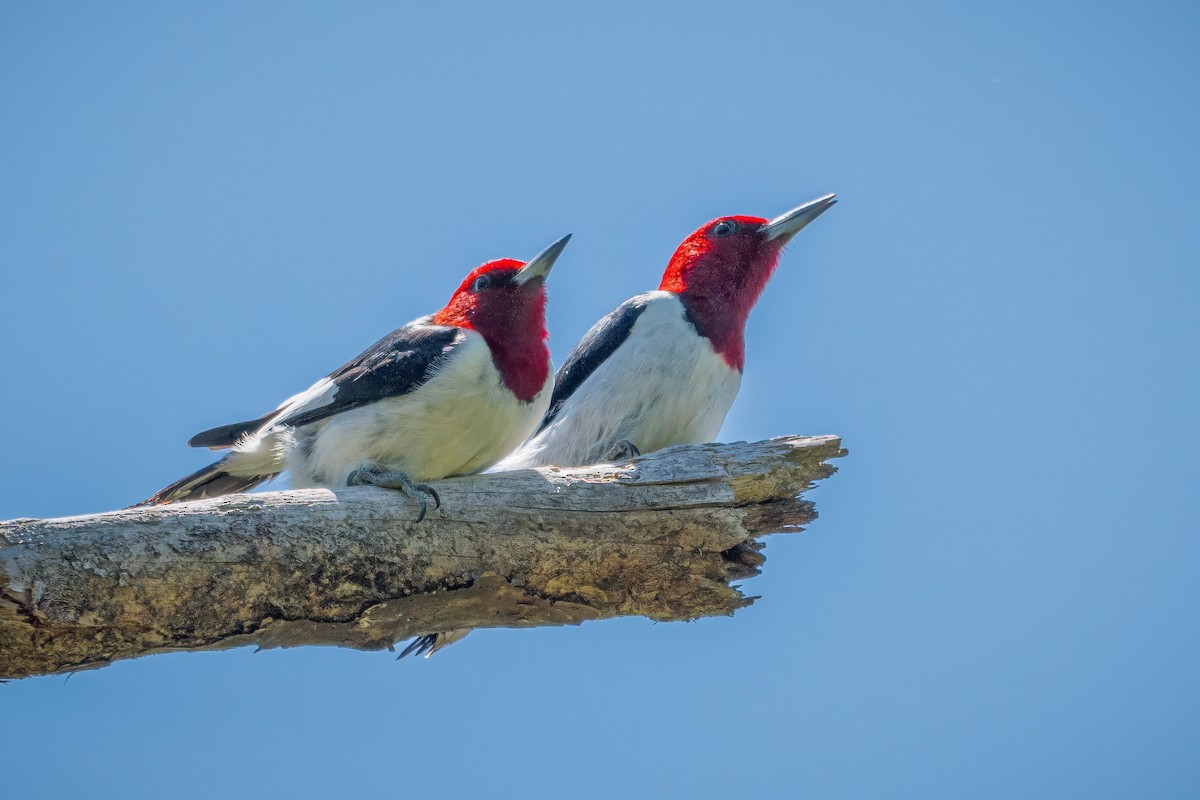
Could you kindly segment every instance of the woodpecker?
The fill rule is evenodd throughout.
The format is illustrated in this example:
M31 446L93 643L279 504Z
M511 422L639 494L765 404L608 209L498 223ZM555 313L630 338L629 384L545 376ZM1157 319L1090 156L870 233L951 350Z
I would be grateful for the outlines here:
M782 249L797 233L836 203L833 193L800 206L772 220L747 216L721 217L706 224L686 238L669 261L658 290L640 294L622 304L592 327L576 346L558 371L550 406L533 437L495 468L501 470L549 465L574 466L613 461L674 445L713 442L739 390L745 360L743 331L750 311L761 295L778 262Z
M548 408L553 382L545 321L545 279L571 237L567 234L526 263L511 259L492 260L470 272L443 309L399 328L332 373L262 417L207 430L191 438L189 446L231 450L227 456L165 488L139 505L163 504L245 491L287 470L295 487L330 487L369 484L400 490L420 504L419 521L426 515L426 495L439 504L438 496L424 481L484 471L508 453L531 433Z

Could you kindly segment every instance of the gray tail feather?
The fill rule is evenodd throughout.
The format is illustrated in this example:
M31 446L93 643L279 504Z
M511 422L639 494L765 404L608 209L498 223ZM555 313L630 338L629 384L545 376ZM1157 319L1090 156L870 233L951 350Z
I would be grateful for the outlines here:
M226 460L222 459L183 478L166 487L151 497L130 507L157 505L215 497L249 490L260 484L277 476L279 473L249 476L235 476L226 471Z
M243 436L252 433L262 427L276 412L272 412L257 419L225 425L210 429L197 434L188 441L188 447L204 447L212 449L221 449L233 446Z
M397 656L398 660L410 655L416 657L423 656L427 658L436 652L458 641L471 632L472 628L466 628L419 635Z

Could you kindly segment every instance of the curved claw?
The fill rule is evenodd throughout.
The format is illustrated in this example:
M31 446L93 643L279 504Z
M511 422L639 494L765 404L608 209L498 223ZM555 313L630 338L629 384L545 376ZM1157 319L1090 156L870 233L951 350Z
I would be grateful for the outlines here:
M626 439L621 439L616 442L604 457L604 461L609 463L628 460L637 457L641 455L640 449L632 442Z
M426 515L428 508L426 495L433 497L436 509L441 507L440 497L434 489L427 484L414 483L407 475L399 471L386 471L372 465L364 465L353 470L347 478L347 484L352 486L361 485L371 485L401 491L408 497L419 503L419 512L415 522L422 522Z
M369 485L372 482L366 477L374 471L370 467L360 466L352 471L347 478L347 486Z
M408 487L422 494L419 499L420 511L417 519L417 523L423 520L427 511L427 503L424 496L427 495L433 498L435 509L440 509L441 505L439 496L433 488L427 484L421 483L415 483Z

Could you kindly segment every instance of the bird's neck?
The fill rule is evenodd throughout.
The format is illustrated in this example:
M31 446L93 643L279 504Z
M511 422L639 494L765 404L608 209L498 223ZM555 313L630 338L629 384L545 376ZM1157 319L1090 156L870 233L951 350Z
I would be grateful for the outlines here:
M450 325L474 331L482 336L489 348L493 363L505 385L520 402L531 402L544 387L550 372L550 356L546 343L545 305L546 299L544 291L538 290L537 296L530 298L514 293L492 297L487 303L480 303L474 295L458 293L449 304L431 317L433 324Z
M502 336L489 337L486 332L480 331L489 347L493 362L504 384L518 400L529 403L543 390L550 373L550 355L546 345L544 327L539 327L536 336L528 335L524 331L518 334L507 332Z
M543 388L550 373L550 356L546 343L547 334L545 325L544 298L532 304L494 304L485 308L473 307L469 313L457 313L452 309L443 310L432 318L436 324L452 325L474 331L482 337L489 348L493 362L504 384L519 401L531 402Z
M744 329L751 310L761 295L778 261L778 249L773 249L763 257L748 261L734 261L714 268L714 264L706 264L701 268L688 270L670 284L665 276L662 288L676 293L684 307L687 318L699 334L707 338L716 353L720 355L730 368L741 372L744 367Z
M744 367L744 330L750 308L732 305L727 298L699 295L683 292L678 295L688 319L698 334L708 339L712 348L726 363L730 368L742 372Z

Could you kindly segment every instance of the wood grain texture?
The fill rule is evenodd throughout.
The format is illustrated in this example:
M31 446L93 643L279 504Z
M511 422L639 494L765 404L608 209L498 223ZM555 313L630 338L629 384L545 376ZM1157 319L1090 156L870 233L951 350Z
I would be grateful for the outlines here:
M0 678L77 670L154 652L221 648L251 644L267 647L325 644L380 650L414 635L476 627L559 625L630 614L668 621L729 614L752 601L729 583L758 573L762 534L797 530L816 516L812 504L797 496L834 471L828 460L845 454L838 438L787 436L760 442L677 447L625 463L569 469L548 468L449 479L435 483L443 505L417 525L414 505L399 493L371 487L273 492L59 519L0 522Z

